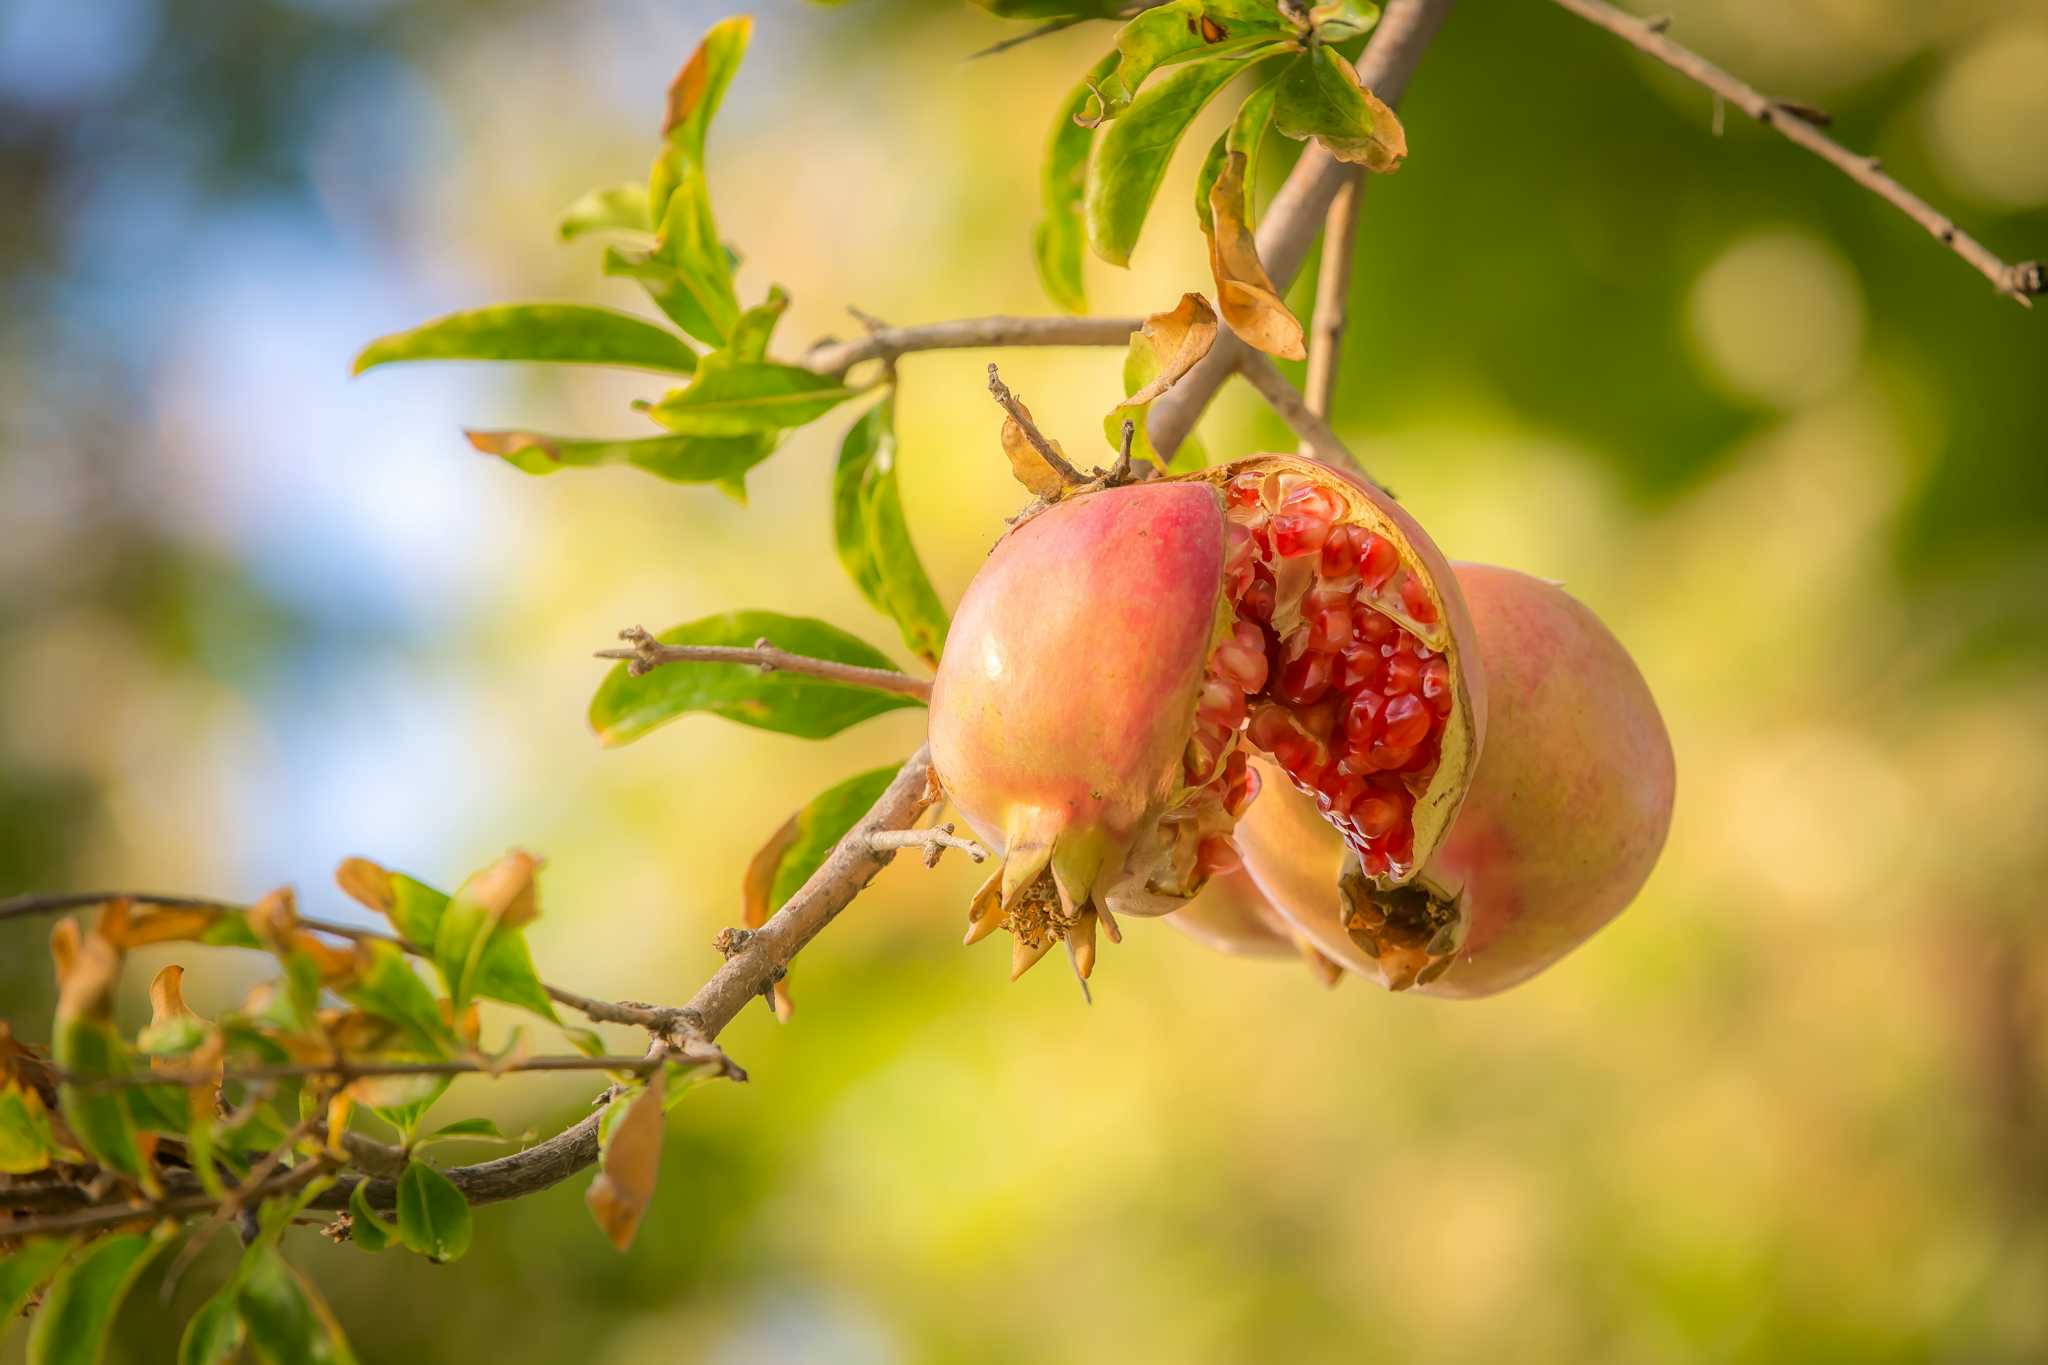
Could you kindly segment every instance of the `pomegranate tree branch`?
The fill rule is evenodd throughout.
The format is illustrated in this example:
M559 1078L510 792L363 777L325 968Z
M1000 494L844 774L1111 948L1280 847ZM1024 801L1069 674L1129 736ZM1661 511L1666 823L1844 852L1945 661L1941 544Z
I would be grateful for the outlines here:
M1316 296L1313 308L1304 395L1309 411L1327 420L1332 414L1343 333L1347 322L1348 298L1353 269L1358 207L1364 172L1355 169L1330 206L1325 221Z
M1366 474L1359 462L1319 415L1310 409L1306 401L1267 356L1248 349L1240 361L1239 371L1300 439L1305 450L1326 463L1362 475Z
M957 836L954 825L950 822L927 830L881 830L869 836L868 846L877 853L913 848L921 850L927 867L936 866L943 852L949 848L963 852L973 863L982 863L988 852L972 840Z
M865 360L892 360L904 354L928 350L1027 347L1093 346L1124 347L1143 321L1134 317L1043 316L1035 317L998 315L945 321L909 327L872 326L865 336L845 341L827 340L812 347L801 363L815 373L838 376Z
M663 644L642 627L632 626L619 633L630 647L596 651L596 657L626 661L632 676L641 676L655 668L674 663L734 663L754 666L764 672L786 672L927 701L931 691L930 682L898 672L796 654L777 648L764 639L751 648Z
M1041 459L1069 486L1079 485L1088 481L1040 431L1028 412L1000 377L997 365L992 362L987 366L989 391Z
M1353 175L1354 168L1310 143L1271 202L1257 232L1257 252L1275 286L1283 293L1296 277L1334 199ZM1356 66L1362 83L1390 105L1395 105L1451 7L1452 0L1390 0ZM1206 356L1152 406L1148 431L1155 449L1170 459L1226 379L1237 370L1250 348L1225 328Z
M753 931L679 1011L691 1018L708 1043L753 999L763 994L785 971L791 960L865 888L893 855L893 850L877 850L871 842L876 834L909 829L939 798L932 781L928 749L919 749L865 816L846 834L802 888L764 924ZM598 1157L598 1127L608 1095L596 1111L552 1138L517 1153L445 1172L472 1203L497 1202L541 1191L592 1165ZM397 1196L394 1180L370 1180L367 1196L375 1207L394 1208ZM322 1208L344 1208L355 1181L346 1179L315 1201Z
M2048 268L2036 260L2007 264L1935 208L1882 171L1879 159L1849 151L1820 130L1812 110L1769 97L1665 35L1666 22L1638 18L1599 0L1554 0L1561 7L1611 33L1742 110L1752 118L1835 166L1851 179L1893 205L1984 276L2001 293L2031 308L2031 296L2048 292Z

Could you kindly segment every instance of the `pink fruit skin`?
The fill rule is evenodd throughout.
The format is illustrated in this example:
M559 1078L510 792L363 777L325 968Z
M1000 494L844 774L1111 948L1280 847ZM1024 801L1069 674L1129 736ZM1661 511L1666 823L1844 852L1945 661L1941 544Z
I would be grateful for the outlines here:
M1295 958L1300 954L1294 942L1298 932L1268 901L1243 870L1216 875L1195 899L1166 917L1166 921L1209 948L1232 955Z
M956 613L934 684L929 729L934 765L950 799L983 839L1003 850L1012 829L1049 842L1065 831L1100 833L1112 851L1135 836L1178 781L1221 591L1225 523L1217 493L1200 483L1151 483L1086 495L1045 511L1003 539L974 578Z
M1453 966L1419 991L1458 998L1488 995L1521 982L1561 957L1624 909L1644 883L1661 849L1669 823L1676 781L1671 746L1647 686L1624 649L1589 610L1554 585L1505 568L1460 564L1454 568L1474 623L1488 688L1488 732L1474 779L1448 837L1424 870L1424 878L1461 894L1469 925ZM1342 844L1304 797L1270 777L1236 834L1248 870L1274 904L1328 955L1367 976L1380 977L1379 965L1342 928L1337 889Z

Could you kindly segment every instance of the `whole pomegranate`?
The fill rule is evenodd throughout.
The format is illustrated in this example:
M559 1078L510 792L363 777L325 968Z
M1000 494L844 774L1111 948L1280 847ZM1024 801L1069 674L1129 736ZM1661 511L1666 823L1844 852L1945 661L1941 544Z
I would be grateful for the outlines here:
M1163 915L1184 907L1210 877L1239 864L1231 832L1260 791L1254 751L1310 800L1354 862L1359 894L1385 898L1382 937L1439 946L1445 961L1463 923L1455 898L1409 890L1448 832L1480 754L1485 707L1478 648L1456 578L1422 529L1381 491L1297 456L1261 455L1194 475L1075 494L1023 522L999 543L963 597L935 680L929 721L934 770L953 805L1005 859L971 904L969 943L1004 927L1014 933L1013 976L1065 940L1083 977L1092 967L1097 923L1115 939L1117 915Z
M1390 893L1365 883L1342 840L1307 799L1281 789L1256 802L1234 832L1248 871L1277 911L1331 958L1400 990L1412 983L1433 994L1468 997L1504 990L1554 962L1625 908L1645 882L1665 839L1674 793L1673 753L1649 689L1624 649L1589 610L1554 584L1499 567L1459 564L1454 570L1472 617L1488 680L1489 722L1485 748L1452 830L1410 886ZM1401 899L1412 895L1459 906L1459 941L1427 942L1399 912Z

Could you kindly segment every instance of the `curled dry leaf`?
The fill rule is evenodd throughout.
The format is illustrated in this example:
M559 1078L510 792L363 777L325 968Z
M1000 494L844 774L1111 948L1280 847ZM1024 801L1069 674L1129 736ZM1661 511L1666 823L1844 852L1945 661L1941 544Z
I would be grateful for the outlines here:
M773 909L771 903L773 886L784 856L797 840L800 832L799 818L793 815L777 829L756 853L748 865L743 882L743 924L750 929L758 928L766 922ZM786 980L777 980L772 987L772 1004L778 1019L786 1023L794 1011Z
M1209 197L1212 220L1208 230L1209 252L1222 316L1240 338L1257 349L1285 359L1305 360L1304 330L1275 289L1258 256L1255 238L1244 217L1246 154L1232 151L1226 158Z
M633 1101L611 1134L603 1156L601 1173L591 1182L585 1200L600 1228L619 1252L628 1250L656 1187L663 1130L664 1068L652 1070L645 1090Z
M294 890L287 886L274 889L249 908L247 918L251 929L274 952L280 954L302 953L316 964L322 981L329 984L352 979L357 966L353 948L334 945L299 927Z
M492 925L518 929L533 921L538 915L535 876L542 860L520 850L513 850L473 877L466 886L467 895L484 908Z
M336 868L335 879L338 887L353 900L366 907L388 916L395 905L396 898L392 890L390 875L383 867L367 859L352 856L346 859Z
M1199 293L1186 293L1174 309L1146 317L1138 334L1151 347L1157 358L1158 369L1151 381L1129 396L1121 406L1141 405L1159 397L1209 352L1217 333L1217 316L1207 299Z
M1016 419L1006 415L1002 428L1001 442L1016 478L1034 495L1051 499L1059 497L1068 486L1065 478L1034 445ZM1048 445L1064 460L1065 454L1059 443L1048 438ZM1017 403L1018 410L1030 421L1030 412L1019 399Z
M121 966L121 954L112 941L97 929L82 936L75 921L64 920L53 930L51 939L59 985L59 995L56 1016L59 1023L75 1020L110 1020L112 1015L112 994Z

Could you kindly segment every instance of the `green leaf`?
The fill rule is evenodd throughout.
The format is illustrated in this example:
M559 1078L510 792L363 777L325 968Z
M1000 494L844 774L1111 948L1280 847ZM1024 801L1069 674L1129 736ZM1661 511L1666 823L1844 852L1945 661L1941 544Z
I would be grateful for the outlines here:
M537 974L523 931L500 927L486 943L471 981L472 994L518 1006L553 1022L559 1022L553 1003Z
M602 1036L592 1029L565 1025L562 1029L563 1036L575 1050L588 1057L596 1057L604 1055L606 1051L606 1045Z
M789 305L789 294L779 285L771 285L768 296L764 301L745 310L734 327L732 338L727 349L734 360L742 362L759 362L763 360L774 329Z
M398 1235L403 1245L440 1263L457 1259L468 1249L472 1232L472 1215L468 1203L456 1186L438 1170L417 1160L408 1164L398 1181Z
M602 232L652 233L653 223L650 215L647 186L639 183L629 183L590 191L565 210L558 226L559 237L564 241Z
M740 313L732 279L732 262L718 236L703 167L694 161L671 157L675 182L667 198L656 244L650 252L608 246L603 261L604 274L635 279L662 311L682 329L708 346L725 345Z
M222 1365L233 1360L245 1340L246 1333L239 1309L240 1280L238 1276L205 1302L188 1322L181 1338L178 1353L178 1365Z
M1083 124L1075 120L1104 113L1097 91L1119 63L1120 54L1113 51L1096 63L1059 109L1041 171L1041 194L1044 216L1035 229L1034 252L1041 283L1055 304L1073 314L1087 311L1081 263L1084 241L1083 202L1087 158L1095 136L1095 120Z
M811 801L794 816L795 837L780 858L771 886L770 905L785 904L820 866L836 844L877 801L899 771L900 765L889 765L868 771L835 785Z
M49 1115L39 1094L18 1082L10 1081L0 1088L0 1173L25 1174L41 1170L50 1165L56 1153L57 1144Z
M1116 116L1131 103L1145 81L1155 70L1189 61L1261 55L1298 47L1298 35L1270 0L1170 0L1134 16L1117 34L1119 61L1113 80L1104 87L1110 117Z
M351 1217L350 1239L362 1250L373 1253L386 1249L397 1236L396 1228L373 1208L368 1199L368 1180L359 1180L350 1192L349 1208Z
M752 18L742 15L725 19L710 28L669 88L662 133L667 146L702 163L708 129L721 103L724 94L744 58L752 33Z
M52 1275L74 1245L73 1240L61 1238L32 1238L20 1244L0 1258L0 1342L4 1339L29 1298L40 1285Z
M273 1245L261 1243L250 1248L241 1267L238 1307L256 1357L270 1365L351 1365L354 1359L334 1317L323 1300L285 1260Z
M443 912L431 952L457 1012L476 994L478 970L493 936L518 933L520 925L534 918L536 902L534 875L539 864L530 854L513 851L467 877L449 900Z
M897 622L906 646L921 657L936 664L950 621L923 567L907 530L895 473L894 399L891 395L867 411L846 434L834 473L835 542L841 562L868 601Z
M456 1044L444 1020L439 1002L413 969L407 955L393 944L372 940L365 944L369 960L353 985L342 991L344 998L362 1010L401 1026L412 1044L433 1056L446 1055Z
M1206 60L1189 64L1148 85L1125 112L1108 125L1087 168L1085 210L1090 246L1098 256L1114 265L1126 266L1172 155L1192 119L1220 89L1245 68L1241 61Z
M727 350L705 355L694 382L647 409L651 417L678 434L702 436L743 436L772 433L810 423L857 393L838 378L795 366L741 358Z
M506 1140L494 1121L487 1117L480 1116L450 1122L429 1135L428 1141L437 1141L467 1138L498 1140Z
M116 1312L151 1257L168 1239L168 1235L123 1234L104 1238L88 1246L60 1272L45 1296L31 1329L27 1358L30 1365L90 1365L99 1360Z
M1396 169L1406 154L1405 132L1390 108L1362 88L1354 67L1328 47L1319 47L1290 62L1280 76L1273 123L1283 135L1299 140L1313 137L1335 157L1383 173Z
M86 1150L104 1166L128 1175L154 1194L157 1180L142 1156L128 1100L119 1088L97 1089L68 1084L59 1087L60 1107L67 1123ZM70 1077L84 1079L124 1076L130 1072L130 1058L111 1025L94 1018L75 1018L58 1024L53 1050L58 1066Z
M609 440L561 437L519 430L471 431L464 433L474 449L498 457L525 473L544 476L566 468L587 468L618 464L631 465L670 482L694 484L713 483L730 491L743 487L745 473L774 450L775 435L762 433L734 436L667 435L649 438Z
M1310 9L1309 17L1318 41L1327 45L1335 45L1365 34L1377 25L1381 14L1380 6L1368 0L1326 0Z
M624 662L610 670L592 701L588 717L601 742L611 747L636 740L664 723L693 712L708 712L745 725L811 739L825 738L874 715L919 703L911 698L785 672L766 673L747 663L674 663L633 678ZM893 668L888 657L863 641L825 622L764 611L741 611L707 617L671 628L657 637L665 644L749 648L761 639L792 653L875 668Z
M1196 188L1197 222L1206 231L1212 229L1211 191L1221 173L1225 159L1231 152L1242 152L1246 156L1244 205L1240 217L1248 228L1255 223L1251 202L1256 190L1259 155L1273 122L1273 113L1280 84L1280 75L1276 74L1253 90L1241 104L1230 125L1211 147L1198 176Z
M640 318L605 308L571 304L509 304L455 313L374 341L357 356L353 372L359 374L385 363L425 360L475 360L608 365L690 375L696 370L697 355L674 334Z
M402 937L415 944L425 946L433 943L438 934L439 923L448 901L447 894L406 874L394 872L388 874L391 899L389 917Z

